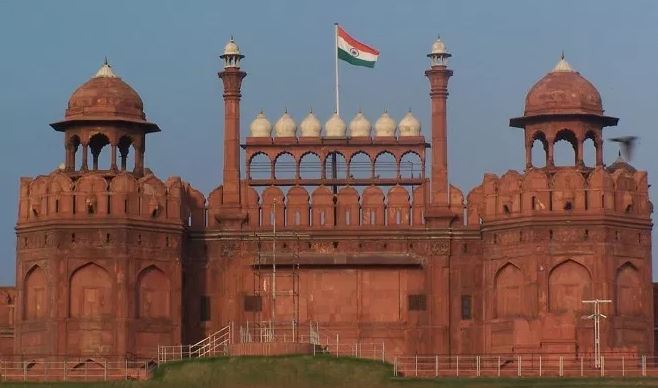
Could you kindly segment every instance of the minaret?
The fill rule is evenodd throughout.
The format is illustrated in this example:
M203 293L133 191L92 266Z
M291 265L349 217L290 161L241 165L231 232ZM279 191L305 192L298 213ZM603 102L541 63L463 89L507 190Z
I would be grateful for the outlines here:
M224 88L224 157L223 180L223 193L222 204L227 207L239 208L241 199L240 198L240 113L241 83L247 72L240 71L240 60L245 57L240 54L239 48L232 37L226 45L223 53L220 57L224 62L224 70L217 74L223 82Z
M430 91L432 115L431 120L431 144L432 148L431 181L431 187L429 203L430 208L448 207L448 192L447 147L447 110L448 82L453 73L447 66L448 59L452 55L448 52L444 42L439 38L433 43L431 52L426 56L430 58L431 67L424 72L430 82Z

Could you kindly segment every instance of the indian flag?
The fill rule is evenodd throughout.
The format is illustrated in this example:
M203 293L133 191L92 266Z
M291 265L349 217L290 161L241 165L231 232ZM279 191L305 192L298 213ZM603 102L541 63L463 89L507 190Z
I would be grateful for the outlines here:
M379 55L379 51L365 44L360 42L353 38L339 26L337 26L337 52L338 58L356 66L361 66L373 68L374 67Z

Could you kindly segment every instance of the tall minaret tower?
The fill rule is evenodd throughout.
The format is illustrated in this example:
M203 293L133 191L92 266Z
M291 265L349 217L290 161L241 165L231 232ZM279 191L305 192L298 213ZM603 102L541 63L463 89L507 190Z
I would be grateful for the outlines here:
M431 140L432 151L431 178L431 187L428 212L426 212L428 218L448 216L447 212L441 211L441 209L447 209L449 204L448 199L449 192L447 162L447 110L448 82L454 71L447 68L448 59L452 55L448 52L444 42L439 38L433 43L431 51L428 55L432 67L424 72L430 82L430 91L432 115L431 120L432 129Z
M224 156L222 205L227 209L239 210L241 200L240 193L240 111L241 85L246 73L240 70L240 60L245 57L240 54L239 48L232 37L226 45L223 53L220 57L224 62L224 70L217 74L223 82L224 90Z

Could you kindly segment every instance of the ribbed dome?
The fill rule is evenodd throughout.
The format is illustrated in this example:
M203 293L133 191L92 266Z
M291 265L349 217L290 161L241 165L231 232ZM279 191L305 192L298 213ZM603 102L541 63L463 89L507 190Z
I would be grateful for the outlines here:
M311 112L304 118L300 124L300 131L302 137L319 137L321 132L321 124L317 117Z
M375 136L379 137L380 136L395 136L396 124L395 120L385 111L378 119L375 124Z
M129 121L146 122L146 118L143 109L143 103L137 92L120 78L114 74L109 64L105 62L93 77L82 85L73 93L68 102L68 107L65 113L65 120L71 120L82 119L86 120L93 119L121 119Z
M296 137L296 125L292 117L286 111L276 123L274 127L275 137Z
M346 132L346 126L344 122L336 112L330 118L325 124L325 136L330 137L344 137Z
M399 133L401 137L408 136L420 136L421 125L419 121L414 117L410 110L405 115L401 120L398 125L399 129Z
M351 137L369 137L371 130L371 125L367 118L361 113L363 112L358 112L349 124L350 134Z
M431 54L446 54L448 53L447 48L445 44L441 39L439 36L436 41L432 44L431 50Z
M261 111L252 122L250 125L250 137L271 137L272 126L270 122L266 117L264 113Z
M552 114L586 114L603 115L601 97L594 85L571 68L567 62L562 58L551 72L547 74L534 85L527 94L524 115L529 116Z

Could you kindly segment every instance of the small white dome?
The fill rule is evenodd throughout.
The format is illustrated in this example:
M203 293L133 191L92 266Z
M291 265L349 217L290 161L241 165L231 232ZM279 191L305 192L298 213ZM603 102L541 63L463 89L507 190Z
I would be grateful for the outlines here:
M395 136L396 124L395 120L386 112L384 112L375 123L375 136Z
M252 122L250 125L250 137L271 137L272 124L271 124L262 111L261 111Z
M321 124L317 117L311 112L304 118L300 124L300 131L302 137L319 137L321 132Z
M441 39L439 36L436 41L432 44L431 53L432 54L448 54L447 48L445 44Z
M275 137L296 137L296 125L292 117L286 111L276 123L274 126Z
M361 113L363 112L358 112L349 124L350 134L351 137L365 137L370 136L371 129L371 125L367 118Z
M93 78L119 78L112 70L111 66L108 62L107 58L106 57L103 65L102 65L96 73Z
M421 125L419 121L413 115L409 110L401 120L398 125L399 131L400 136L420 136Z
M325 124L325 136L332 137L344 137L346 133L346 126L344 122L336 112L330 118Z
M239 47L235 42L232 36L230 40L225 46L224 51L224 55L240 55Z

